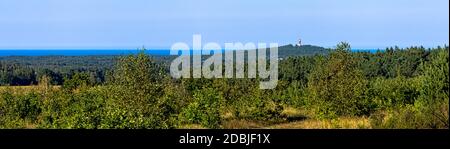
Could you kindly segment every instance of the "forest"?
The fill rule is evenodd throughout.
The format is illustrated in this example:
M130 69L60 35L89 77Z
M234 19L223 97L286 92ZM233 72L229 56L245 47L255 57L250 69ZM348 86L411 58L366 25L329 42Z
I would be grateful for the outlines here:
M215 79L173 79L168 73L168 64L173 57L167 56L151 56L144 53L118 56L90 56L0 57L0 128L84 128L88 129L121 128L171 129L176 128L309 128L355 128L368 129L372 128L395 129L409 128L416 129L432 128L437 129L449 129L449 46L431 48L417 47L402 48L392 47L374 52L352 52L349 43L340 43L335 48L327 49L308 46L306 50L291 45L285 46L280 54L278 87L267 91L259 89L258 79L223 78Z

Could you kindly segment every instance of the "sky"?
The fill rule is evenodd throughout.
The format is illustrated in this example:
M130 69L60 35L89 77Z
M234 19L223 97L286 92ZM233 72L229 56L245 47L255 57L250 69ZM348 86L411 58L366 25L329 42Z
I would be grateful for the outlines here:
M202 35L202 43L213 42L221 44L233 42L260 42L286 44L296 43L299 38L305 44L332 47L342 41L350 43L353 48L383 48L396 45L402 47L422 45L428 47L449 45L449 0L244 0L105 0L0 0L0 49L61 48L138 48L144 46L148 48L159 49L170 48L173 43L180 42L192 43L192 35L197 34Z

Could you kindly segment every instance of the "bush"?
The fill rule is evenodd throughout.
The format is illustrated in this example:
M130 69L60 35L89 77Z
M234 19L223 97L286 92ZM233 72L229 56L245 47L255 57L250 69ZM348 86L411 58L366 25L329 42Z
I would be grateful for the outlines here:
M50 94L43 101L41 119L39 122L39 127L44 128L97 128L101 121L101 111L104 104L103 94L86 89L81 89L79 92L75 93L60 91L54 91Z
M258 88L254 88L253 90L233 103L234 114L237 118L241 118L251 120L276 120L280 118L281 113L283 110L283 106L281 105L281 101L276 96L272 96L271 91L265 91Z
M407 78L400 76L395 78L389 79L381 78L377 78L370 82L370 86L368 91L366 95L367 98L373 101L376 107L380 109L385 109L390 107L394 107L400 105L413 104L418 97L420 93L420 86L419 88L420 83L419 79L413 78Z
M278 90L276 97L280 99L282 104L298 108L302 108L302 107L306 106L307 95L306 92L306 88L302 86L299 82L295 81L294 81L289 84L285 86L279 85L284 81L280 81L278 86L283 87Z
M40 95L34 92L22 95L14 95L8 92L0 94L0 125L7 126L11 128L23 128L27 127L27 123L35 123L41 113L41 105L40 101L41 97Z
M183 122L200 124L205 127L212 128L219 128L221 123L220 108L221 110L221 102L223 101L223 97L214 90L212 89L204 89L194 92L194 101L187 106L187 107L183 109L178 118Z
M438 104L430 105L425 104L421 101L417 101L414 105L408 105L391 108L384 112L377 112L370 116L370 122L372 128L379 128L402 129L408 129L415 128L413 129L435 128L444 128L449 129L449 117L448 112L449 108L448 99Z

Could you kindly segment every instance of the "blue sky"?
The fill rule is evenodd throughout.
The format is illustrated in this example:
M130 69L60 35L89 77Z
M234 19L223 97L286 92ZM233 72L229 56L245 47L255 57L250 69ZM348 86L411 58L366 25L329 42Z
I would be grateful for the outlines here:
M221 44L228 42L278 42L280 45L294 43L300 38L307 44L331 47L342 41L347 41L355 48L380 48L397 45L401 47L417 45L432 46L449 44L449 0L443 0L273 0L126 0L0 0L0 48L135 48L143 46L150 48L167 48L176 42L192 42L192 34L201 34L204 42L217 42Z

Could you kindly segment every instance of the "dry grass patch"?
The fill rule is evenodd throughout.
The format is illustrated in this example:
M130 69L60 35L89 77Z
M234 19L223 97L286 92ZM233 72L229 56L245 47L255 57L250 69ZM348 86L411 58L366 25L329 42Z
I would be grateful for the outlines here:
M0 93L5 92L9 92L16 95L19 94L25 94L33 92L43 93L47 90L50 89L46 86L34 85L32 86L0 86ZM59 89L62 87L60 86L50 86L51 89Z
M296 121L292 122L273 125L264 128L275 129L367 129L371 128L370 126L369 119L365 117L341 117L343 118L339 118L332 120L323 120L311 119L307 119L300 121Z

